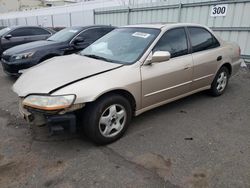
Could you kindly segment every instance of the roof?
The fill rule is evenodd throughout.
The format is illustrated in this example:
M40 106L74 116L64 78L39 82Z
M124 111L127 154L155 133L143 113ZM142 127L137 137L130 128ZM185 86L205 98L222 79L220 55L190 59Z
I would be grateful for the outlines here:
M125 27L133 27L148 28L154 28L158 29L167 28L177 27L184 26L199 26L203 27L203 26L199 24L189 23L156 23L154 24L140 24L134 25L122 26Z
M116 28L116 27L109 25L89 25L85 26L78 26L64 27L67 28L71 28L80 29L83 30L81 29L93 28L97 27L112 28Z

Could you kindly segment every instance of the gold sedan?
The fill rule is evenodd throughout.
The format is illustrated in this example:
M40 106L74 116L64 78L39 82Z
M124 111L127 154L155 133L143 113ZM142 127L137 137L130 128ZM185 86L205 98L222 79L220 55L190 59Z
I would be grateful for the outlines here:
M88 137L98 144L107 144L120 138L125 132L133 115L138 115L148 110L203 90L209 90L213 96L218 96L224 93L230 77L238 71L240 66L240 49L237 44L224 41L218 37L207 27L195 24L169 24L165 25L136 25L117 28L100 39L78 54L52 58L41 64L29 69L18 79L13 88L20 98L20 110L24 118L37 124L48 123L58 125L63 121L67 122L71 130L75 130L76 124L80 126Z

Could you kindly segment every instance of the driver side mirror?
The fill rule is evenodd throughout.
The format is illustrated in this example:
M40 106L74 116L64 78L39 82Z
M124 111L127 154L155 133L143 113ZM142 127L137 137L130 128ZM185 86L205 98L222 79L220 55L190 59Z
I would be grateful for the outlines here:
M6 39L9 39L13 37L11 36L13 35L9 34L3 37Z
M148 60L147 59L145 64L147 65L153 63L158 63L162 62L167 61L171 58L171 54L167 51L155 51Z
M82 37L77 37L74 41L75 46L76 45L80 43L82 43L86 40Z

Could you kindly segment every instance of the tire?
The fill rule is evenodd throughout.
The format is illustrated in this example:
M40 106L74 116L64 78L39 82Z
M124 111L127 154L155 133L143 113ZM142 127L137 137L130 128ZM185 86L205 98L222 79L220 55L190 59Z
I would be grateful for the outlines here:
M122 96L115 94L110 94L112 95L107 95L101 98L93 103L89 104L86 107L82 123L83 127L84 134L92 140L95 144L102 145L107 144L115 141L122 137L125 132L126 131L131 120L132 114L132 109L129 101Z
M211 95L217 97L215 96L219 96L222 95L225 91L227 87L230 75L229 76L229 71L227 67L223 66L222 66L217 73L211 85L210 93Z

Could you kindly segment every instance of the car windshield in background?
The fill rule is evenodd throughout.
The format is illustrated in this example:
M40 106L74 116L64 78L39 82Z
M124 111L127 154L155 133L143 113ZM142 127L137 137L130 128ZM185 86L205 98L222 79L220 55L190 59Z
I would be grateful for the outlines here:
M93 58L105 60L111 62L119 63L124 64L131 64L138 60L147 48L158 35L161 31L159 29L139 28L119 28L114 30L100 39L95 42L80 53L82 55Z
M8 28L1 29L0 32L0 36L4 35L5 33L11 30L11 29L7 27Z
M80 29L76 28L66 28L56 33L47 39L47 40L52 41L61 42L65 42L72 39L78 32L79 34Z

